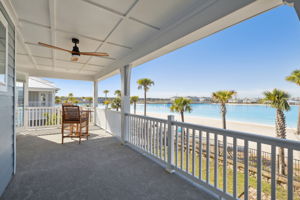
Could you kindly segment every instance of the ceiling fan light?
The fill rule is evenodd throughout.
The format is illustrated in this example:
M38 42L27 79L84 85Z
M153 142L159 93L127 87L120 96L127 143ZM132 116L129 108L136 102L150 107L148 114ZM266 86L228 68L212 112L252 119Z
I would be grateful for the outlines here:
M75 54L72 54L71 61L75 62L79 60L79 55Z

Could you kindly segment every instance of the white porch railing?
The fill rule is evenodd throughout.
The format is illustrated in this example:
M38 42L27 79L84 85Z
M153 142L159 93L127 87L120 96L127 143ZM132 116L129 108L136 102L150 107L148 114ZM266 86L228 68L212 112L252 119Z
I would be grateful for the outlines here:
M16 118L16 126L19 128L35 128L52 127L56 127L61 125L62 116L62 112L61 107L26 107L23 112L23 108L19 108L17 109ZM94 114L93 111L90 115L90 123L92 123L94 118ZM93 108L90 108L86 107L88 108L83 108L83 110L93 110Z
M259 200L267 198L263 192L263 184L267 184L270 189L269 197L276 200L278 183L287 185L287 199L292 200L294 196L294 187L300 183L299 168L297 161L293 156L300 153L300 142L253 134L202 126L175 121L170 118L167 120L130 114L126 114L129 126L127 141L130 145L161 163L169 170L173 170L180 175L225 199L252 199L253 197L249 197L249 187L253 187L256 191L255 198ZM286 166L284 170L286 174L279 174L277 170L278 152L281 147L285 150L285 158ZM264 151L271 153L270 161L262 160ZM253 178L253 174L255 174L255 184L250 185L249 178ZM256 156L250 151L250 147L256 150ZM270 184L266 179L272 180ZM238 185L243 185L243 187L238 188ZM270 169L264 171L264 167Z
M29 115L28 116L27 119L28 119L27 123L27 127L29 128L38 127L46 127L57 126L61 124L61 107L27 107L29 108L25 109L25 114Z
M113 135L120 138L121 136L121 113L116 111L108 110L110 109L105 109L97 108L96 111L97 118L96 125L107 131Z

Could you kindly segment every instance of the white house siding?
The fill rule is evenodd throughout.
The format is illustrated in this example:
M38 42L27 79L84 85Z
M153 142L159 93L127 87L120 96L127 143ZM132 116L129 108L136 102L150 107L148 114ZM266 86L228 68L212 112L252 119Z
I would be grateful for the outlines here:
M0 2L0 9L6 19L8 23L8 34L9 32L8 41L9 45L8 52L8 88L7 92L0 93L0 197L10 180L13 174L14 170L14 139L15 125L14 118L15 96L15 36L15 29L13 24L5 10L2 4Z

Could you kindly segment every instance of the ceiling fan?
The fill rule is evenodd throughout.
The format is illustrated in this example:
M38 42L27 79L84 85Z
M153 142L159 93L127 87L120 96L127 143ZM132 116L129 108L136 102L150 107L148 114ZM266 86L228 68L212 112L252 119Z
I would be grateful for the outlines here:
M95 56L103 57L104 56L110 56L106 53L100 52L80 52L78 47L77 44L79 44L79 39L75 38L72 38L72 43L74 43L73 49L71 50L69 50L54 46L40 42L38 42L38 44L44 47L51 48L68 52L69 53L72 55L71 60L72 61L78 61L80 55Z

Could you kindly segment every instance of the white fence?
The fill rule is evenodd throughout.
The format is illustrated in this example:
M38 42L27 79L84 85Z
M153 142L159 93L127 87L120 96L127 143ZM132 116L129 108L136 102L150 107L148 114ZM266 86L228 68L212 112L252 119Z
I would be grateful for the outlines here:
M107 131L113 135L119 137L121 137L121 113L116 111L108 110L110 109L105 109L97 108L96 110L96 114L97 118L96 125Z
M16 118L16 123L17 127L22 128L35 128L52 127L56 127L61 125L62 117L62 111L61 107L28 107L23 110L23 108L19 108L17 109ZM94 118L94 114L92 111L90 114L90 123L92 123ZM85 110L89 110L93 111L93 108L89 108L87 107L81 109Z
M125 114L129 122L128 139L128 143L143 152L157 160L167 167L168 170L173 170L177 173L213 192L220 197L227 199L252 199L249 196L249 187L253 187L256 191L255 198L259 200L264 199L267 195L273 199L277 199L279 184L285 184L287 188L282 190L286 193L287 199L291 200L298 194L294 192L295 185L299 183L294 170L296 165L294 158L294 154L300 152L300 142L259 135L202 126L175 121L171 118L167 120L129 114ZM270 169L268 173L263 173L263 165L267 163L262 163L262 150L263 146L268 146L271 150L271 158L268 164ZM278 152L283 148L285 152L285 165L283 174L276 173L278 157ZM250 144L256 146L257 152L255 158L249 151ZM269 194L265 194L262 189L265 183L270 189ZM255 173L255 184L250 185L249 178ZM251 168L249 165L250 160L255 160L256 166ZM269 176L270 183L264 180L262 176ZM237 148L237 146L243 144L242 150ZM229 148L228 143L234 144ZM242 163L238 162L242 159Z

